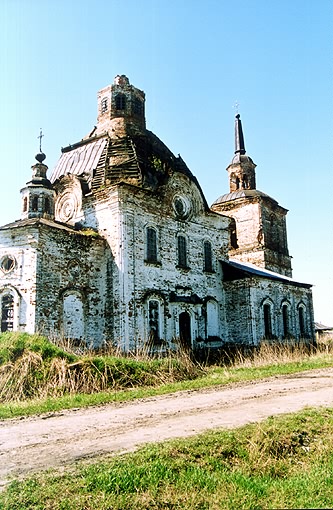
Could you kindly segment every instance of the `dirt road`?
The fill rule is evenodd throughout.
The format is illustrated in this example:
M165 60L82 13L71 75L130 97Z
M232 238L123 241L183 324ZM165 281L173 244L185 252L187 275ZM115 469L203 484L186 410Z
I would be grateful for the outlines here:
M82 458L95 457L101 454L129 451L145 443L161 441L170 438L190 436L209 429L237 427L247 423L263 420L268 416L297 411L307 406L333 406L333 369L307 371L294 375L267 379L260 382L232 385L203 391L180 392L170 395L145 399L131 403L113 404L85 409L73 410L31 418L0 421L0 486L4 485L9 478L28 475L35 471L65 465Z

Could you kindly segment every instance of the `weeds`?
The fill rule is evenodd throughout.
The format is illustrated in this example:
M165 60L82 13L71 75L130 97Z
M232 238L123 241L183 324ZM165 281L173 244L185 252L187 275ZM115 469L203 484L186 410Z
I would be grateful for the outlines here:
M57 345L42 336L14 333L0 334L0 403L8 403L12 405L11 414L14 402L21 402L62 398L69 396L91 396L91 403L95 403L94 395L101 394L101 401L108 402L113 393L131 389L160 388L162 392L199 388L236 381L255 379L312 368L332 365L332 343L322 343L315 349L303 344L295 346L264 343L258 348L225 350L215 357L213 366L208 362L211 357L207 356L204 364L199 364L188 352L180 350L176 353L154 358L150 357L141 348L124 356L111 345L107 345L99 352L82 346L74 346L68 341L63 341ZM4 407L2 416L8 416Z
M0 355L2 362L0 366L0 402L20 401L33 398L42 398L62 396L67 394L94 393L110 390L117 390L142 386L157 386L186 379L193 379L202 374L204 369L183 353L158 359L153 359L146 357L139 358L111 356L105 349L102 355L98 355L94 352L89 350L83 355L79 356L70 352L67 345L67 351L52 344L43 337L32 337L24 335L14 335L10 342L10 335L6 333L4 342L0 341Z

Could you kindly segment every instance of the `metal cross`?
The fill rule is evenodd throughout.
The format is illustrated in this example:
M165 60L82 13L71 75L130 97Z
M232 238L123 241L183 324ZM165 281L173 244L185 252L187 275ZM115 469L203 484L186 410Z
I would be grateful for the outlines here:
M237 100L236 100L233 107L236 111L237 115L239 112L239 106L240 106Z
M41 148L41 144L42 138L44 135L42 133L42 128L40 128L40 133L38 137L36 138L39 138L40 142L39 147L40 152L42 152Z

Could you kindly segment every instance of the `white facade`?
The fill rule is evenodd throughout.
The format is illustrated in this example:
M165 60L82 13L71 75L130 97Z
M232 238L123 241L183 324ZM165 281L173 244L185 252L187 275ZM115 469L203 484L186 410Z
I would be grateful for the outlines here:
M65 149L49 181L46 176L43 154L37 155L32 179L22 191L22 216L20 220L0 228L0 290L2 330L37 331L95 345L111 342L126 351L147 346L152 349L174 349L181 345L194 350L219 348L228 343L256 344L269 335L270 339L305 338L313 339L313 318L311 286L292 281L284 267L289 261L286 244L282 259L273 241L269 247L261 239L257 271L243 262L244 252L252 250L252 257L245 260L255 260L259 245L254 247L252 241L268 206L245 200L227 205L237 213L223 212L225 198L210 210L197 181L180 157L175 157L163 143L145 127L144 108L144 93L133 87L124 76L116 77L115 84L101 90L98 96L98 124L85 139ZM231 226L250 211L252 228L245 231L238 225L243 246L234 248L231 236ZM269 251L270 264L274 257L277 273L266 271L265 249ZM228 261L231 253L239 263ZM270 235L268 226L265 231L267 241ZM286 211L281 208L283 219Z

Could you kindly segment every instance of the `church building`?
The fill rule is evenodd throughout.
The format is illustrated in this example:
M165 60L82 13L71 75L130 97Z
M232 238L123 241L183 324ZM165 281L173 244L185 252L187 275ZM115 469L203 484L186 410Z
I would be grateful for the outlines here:
M262 340L279 341L314 341L314 325L311 285L293 280L287 240L286 219L287 211L272 198L256 188L256 165L246 153L240 115L235 118L235 153L228 169L230 190L209 206L197 180L180 156L175 156L158 137L146 128L144 92L131 85L127 77L123 75L115 78L114 83L100 90L97 97L97 123L89 134L76 143L63 148L60 158L49 178L41 149L32 168L32 177L21 190L21 219L0 227L0 297L1 331L39 332L52 338L63 337L97 347L109 342L126 352L147 346L152 350L177 349L180 345L194 351L204 348L214 349L229 344L258 345Z

